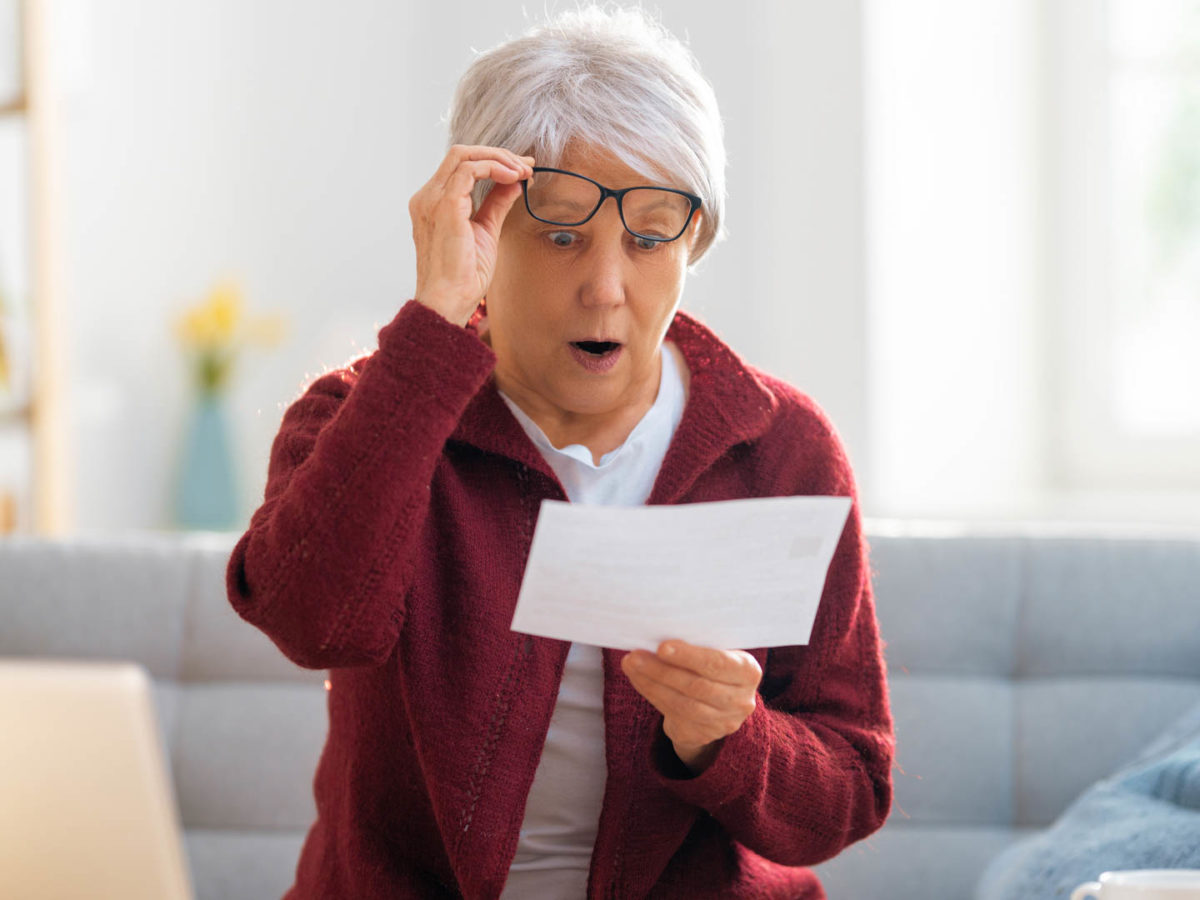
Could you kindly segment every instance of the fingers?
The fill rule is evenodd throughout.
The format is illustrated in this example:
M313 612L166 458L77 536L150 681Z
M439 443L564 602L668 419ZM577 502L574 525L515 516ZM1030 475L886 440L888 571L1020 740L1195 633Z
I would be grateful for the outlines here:
M493 234L498 234L505 219L514 204L521 196L520 183L497 183L485 198L479 209L474 216L474 221Z
M665 732L678 747L704 745L736 732L756 708L756 692L752 689L737 689L707 680L693 673L689 675L674 667L656 669L652 657L645 657L639 666L635 654L628 654L622 662L622 667L635 689L663 715ZM691 681L679 680L689 677Z
M414 297L459 324L467 322L487 289L495 267L501 225L519 190L518 182L532 175L531 159L499 147L453 145L432 178L411 197L409 204L416 258L417 285ZM472 192L477 182L491 180L495 186L479 210L482 215L472 216Z
M674 689L670 686L644 677L636 672L629 677L641 694L669 720L690 723L694 731L705 733L705 742L727 733L719 726L727 723L735 728L740 722L734 715Z
M729 651L697 646L678 640L664 641L654 654L640 650L629 652L621 661L622 669L636 690L663 715L663 729L681 759L695 771L705 766L702 757L722 739L738 731L757 708L757 689L762 677L761 667L751 654L741 650Z
M756 688L762 677L761 667L752 655L742 650L721 650L693 645L680 640L669 640L660 644L655 658L666 664L686 669L711 680L737 686L753 684Z
M480 161L465 161L459 164L443 184L442 189L445 194L455 197L469 195L477 181L490 179L498 183L514 183L532 174L529 166L525 164L517 166L498 160L482 160Z
M510 184L531 176L533 157L524 157L504 148L456 144L450 148L433 176L411 198L409 206L415 220L418 216L427 217L437 208L449 201L450 205L460 210L464 209L476 181L490 179L499 184Z
M409 206L414 218L420 217L428 219L447 207L456 215L464 212L470 215L470 195L477 181L489 179L499 184L514 184L531 174L531 167L526 163L516 164L496 159L464 160L458 163L445 179L434 177L411 198Z
M710 681L693 673L656 662L653 657L638 655L631 653L622 661L622 668L641 693L658 706L647 691L664 700L669 701L677 711L683 706L687 706L695 715L702 715L719 713L734 701L736 689Z
M443 187L464 163L494 161L506 166L519 173L533 163L533 157L523 157L508 149L483 145L456 145L451 146L431 181Z

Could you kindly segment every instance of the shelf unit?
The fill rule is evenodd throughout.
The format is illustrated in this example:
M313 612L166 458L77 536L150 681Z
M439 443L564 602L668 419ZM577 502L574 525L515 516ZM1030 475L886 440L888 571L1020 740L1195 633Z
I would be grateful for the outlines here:
M16 120L24 123L24 170L16 177L25 184L25 241L28 288L24 314L26 352L20 359L11 352L18 338L14 331L2 335L11 365L27 365L26 372L10 372L9 384L25 387L23 396L4 396L0 409L0 534L62 535L73 528L72 492L69 482L63 360L65 337L60 309L62 262L60 215L59 123L48 30L50 0L7 0L16 17L16 48L0 47L0 60L15 50L17 82L15 96L0 96L0 124ZM14 458L14 435L26 441L27 457L25 464ZM22 306L22 299L11 296L12 282L0 285L10 303ZM18 324L11 318L0 320L12 329ZM16 200L0 195L0 207Z

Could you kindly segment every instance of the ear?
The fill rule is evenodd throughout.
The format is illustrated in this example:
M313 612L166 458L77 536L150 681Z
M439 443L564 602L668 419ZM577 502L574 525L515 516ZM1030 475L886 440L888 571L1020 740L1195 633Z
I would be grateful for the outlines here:
M482 316L476 325L476 332L478 336L487 346L492 347L490 332L490 324L487 316Z

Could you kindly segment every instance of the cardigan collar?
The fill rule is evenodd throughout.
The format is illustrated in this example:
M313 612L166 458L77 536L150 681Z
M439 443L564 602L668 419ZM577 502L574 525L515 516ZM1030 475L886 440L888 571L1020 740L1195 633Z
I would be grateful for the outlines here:
M733 445L759 437L766 429L779 402L752 369L708 327L692 314L678 310L664 338L677 344L690 371L689 394L681 420L664 459L648 504L675 503L706 468L718 459ZM556 476L500 396L493 375L468 403L450 439L508 458L542 473L557 483Z

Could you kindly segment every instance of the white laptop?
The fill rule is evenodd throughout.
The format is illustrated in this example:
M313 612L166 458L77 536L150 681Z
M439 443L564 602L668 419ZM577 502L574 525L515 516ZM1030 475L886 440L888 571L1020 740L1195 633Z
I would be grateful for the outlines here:
M193 895L174 794L160 738L148 674L142 666L127 662L83 662L52 659L0 659L0 897L12 900L191 900Z

